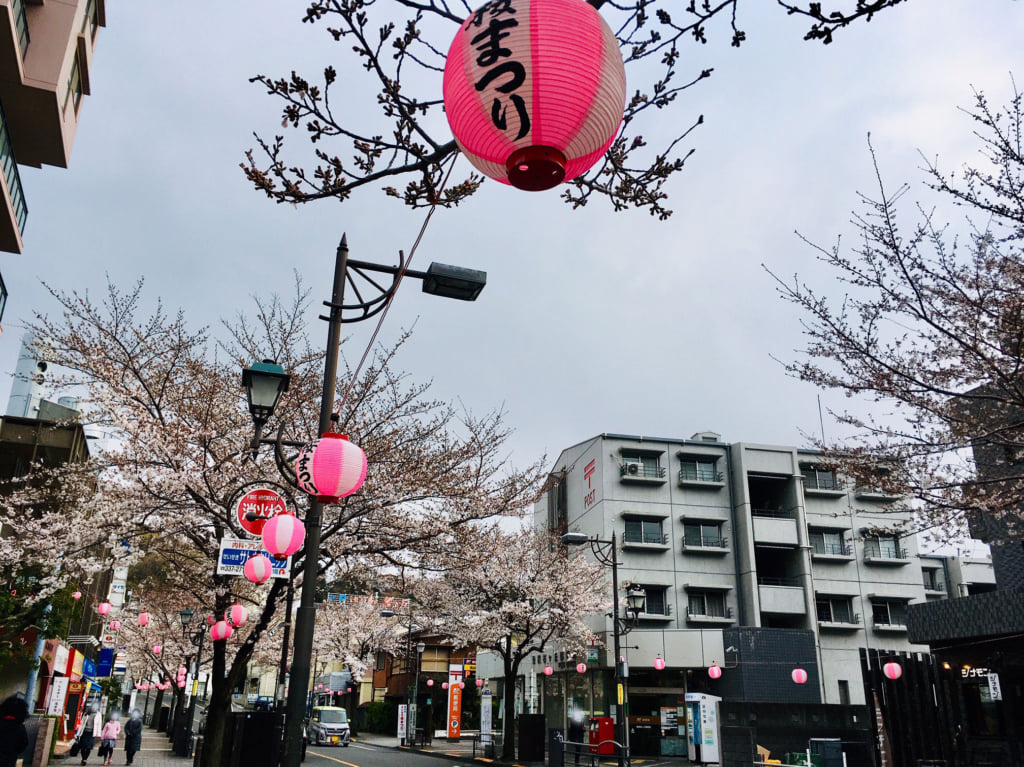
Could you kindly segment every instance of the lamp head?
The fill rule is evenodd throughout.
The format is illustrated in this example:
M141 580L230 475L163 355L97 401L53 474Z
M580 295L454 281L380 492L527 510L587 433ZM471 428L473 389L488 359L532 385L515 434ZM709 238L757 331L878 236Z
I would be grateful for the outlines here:
M627 606L627 610L635 616L644 611L646 599L646 595L644 591L640 586L633 584L627 590L626 598Z
M287 390L290 382L290 377L281 366L272 360L264 360L242 370L242 383L246 390L249 403L249 409L253 419L259 423L266 423L273 414L282 393Z
M388 608L380 610L379 616L385 618L389 618L394 617L395 613L394 611Z
M421 641L417 643L416 647L418 654L422 655L425 650L426 646L424 642Z
M436 263L431 263L422 282L422 290L426 293L459 300L474 301L483 289L486 283L486 272L467 268Z
M586 544L590 541L590 537L587 534L579 532L567 532L560 537L560 539L563 544L573 546Z
M186 608L181 610L179 614L180 620L183 626L188 625L192 618L194 614L193 610L189 608Z

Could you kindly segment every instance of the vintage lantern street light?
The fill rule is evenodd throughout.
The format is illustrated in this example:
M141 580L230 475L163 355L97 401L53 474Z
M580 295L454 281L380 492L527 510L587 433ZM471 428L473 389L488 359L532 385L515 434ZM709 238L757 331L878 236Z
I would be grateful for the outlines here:
M251 367L243 369L242 374L243 385L246 390L249 404L249 410L255 425L255 433L252 445L254 457L258 449L262 429L273 415L282 393L287 391L290 381L290 375L285 372L282 366L271 360L264 360L261 362L253 363Z
M473 13L461 26L450 47L444 69L443 94L447 119L460 149L478 170L490 177L528 191L542 191L583 174L602 157L614 139L623 117L626 98L625 71L616 36L594 7L583 0L505 0L501 3L490 2Z

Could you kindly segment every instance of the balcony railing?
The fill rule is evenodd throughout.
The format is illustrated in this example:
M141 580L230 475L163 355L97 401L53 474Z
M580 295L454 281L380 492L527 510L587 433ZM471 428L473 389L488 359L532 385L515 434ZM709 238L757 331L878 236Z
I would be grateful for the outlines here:
M811 541L812 555L833 556L852 556L852 549L848 544L844 543L820 542Z
M690 467L683 467L679 473L679 482L703 482L714 483L723 482L723 473L715 470Z
M733 618L733 608L727 605L722 612L717 610L713 613L703 612L694 612L688 606L686 613L688 621L716 621L729 620Z
M890 560L895 561L908 559L908 555L907 550L900 547L881 547L876 544L866 543L864 550L864 555L866 559Z
M946 583L939 581L932 582L924 581L924 587L926 591L942 593L946 593Z
M27 206L25 202L21 181L10 140L2 105L0 103L0 161L11 199L19 232L23 232L25 221L27 217Z
M672 616L672 607L671 603L666 602L660 606L655 606L645 605L644 610L638 614L638 619L651 618L659 618Z
M901 632L907 632L906 619L892 618L885 619L873 618L872 624L875 629L880 631Z
M783 509L775 508L777 509L752 507L751 512L752 516L775 518L793 518L793 512Z
M623 534L623 542L626 544L645 544L668 545L668 534L658 534L626 530Z
M800 577L780 577L758 576L757 581L759 585L768 586L802 587L804 583Z
M701 548L724 549L728 548L728 541L726 536L718 535L702 535L698 537L692 535L684 537L683 545L683 549L692 548Z
M862 621L860 613L840 615L818 615L818 622L836 625L843 625L856 626L861 624Z
M633 462L620 463L620 474L623 478L660 479L664 479L666 475L666 471L665 467L659 466L653 466L641 463Z
M804 475L804 488L812 490L841 491L845 489L845 483L841 480L835 477L823 476L812 476Z
M26 10L24 0L13 0L11 5L15 20L18 37L21 56L24 59L30 39Z

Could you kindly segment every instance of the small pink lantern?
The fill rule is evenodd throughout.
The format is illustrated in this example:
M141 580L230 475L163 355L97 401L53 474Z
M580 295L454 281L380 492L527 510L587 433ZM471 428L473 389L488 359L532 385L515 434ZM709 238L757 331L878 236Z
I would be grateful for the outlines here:
M258 554L249 558L244 565L243 570L245 577L251 582L258 584L262 584L271 577L273 570L272 562L269 558L262 554Z
M284 559L299 550L304 543L306 532L302 522L291 514L281 513L267 521L264 525L262 536L263 546L274 558Z
M803 668L797 667L792 671L791 676L793 682L799 685L805 684L808 679L808 674Z
M342 498L357 492L365 482L368 470L367 458L363 450L351 442L345 434L325 433L317 440L301 449L296 459L295 470L299 487L322 503L336 503Z
M476 681L476 686L479 688L483 686L483 680L478 678Z
M179 679L177 683L178 688L180 689L184 688L186 683L184 679Z
M889 680L898 680L902 675L902 668L900 664L896 662L888 662L883 667L883 673Z
M655 658L653 662L654 668L658 670L664 670L666 663L664 659L660 655Z
M242 626L247 621L248 615L248 610L238 603L234 603L225 613L225 619L229 624L235 628Z
M447 690L449 686L448 682L443 682L441 686L443 690L444 689Z
M162 651L162 645L153 645L152 647L152 651L154 655L159 655Z
M552 675L554 670L552 666L545 666L543 670L544 675L548 676Z
M433 679L429 679L425 682L428 687L432 687L434 685L434 681Z
M105 616L111 612L112 606L107 600L98 604L96 608L98 615Z
M211 627L217 623L217 622L216 618L212 615L208 615L206 618L207 625Z
M76 591L71 594L72 598L77 601L81 599L82 595L81 591L76 590Z
M712 679L719 679L722 675L722 669L718 665L713 663L708 670L708 676Z
M626 81L622 56L614 33L593 6L581 0L505 0L501 3L489 2L470 15L456 35L448 52L443 79L444 110L459 148L476 168L491 178L528 191L545 190L583 174L604 155L619 129L626 102Z
M137 682L134 685L137 691L141 689L141 684Z
M465 684L463 681L459 681L461 682L458 682L458 687L460 690L465 688Z
M116 619L110 621L109 627L113 631L119 631L121 627L121 621Z
M151 686L149 682L144 682L142 685L142 689L144 690L148 690L152 687Z
M185 678L187 674L187 669L183 666L178 669L177 676L180 678Z
M581 662L577 664L576 669L578 673L582 674L586 672L587 668L586 664L582 662Z
M138 622L139 626L144 627L148 625L150 618L148 612L141 612L138 617Z
M213 641L223 641L229 638L233 632L233 628L225 621L217 621L210 630L210 636Z

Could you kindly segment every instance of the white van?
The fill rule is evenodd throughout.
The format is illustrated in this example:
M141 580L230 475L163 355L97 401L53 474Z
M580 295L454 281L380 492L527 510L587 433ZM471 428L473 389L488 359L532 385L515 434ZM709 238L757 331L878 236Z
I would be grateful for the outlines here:
M310 745L337 745L348 746L350 739L350 730L346 710L340 707L324 706L322 707L314 707L307 726L307 737Z

